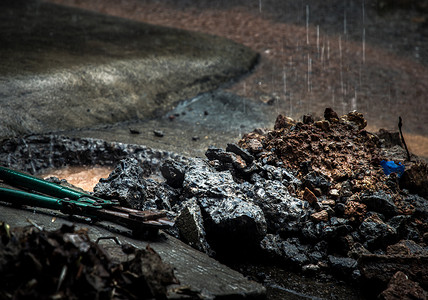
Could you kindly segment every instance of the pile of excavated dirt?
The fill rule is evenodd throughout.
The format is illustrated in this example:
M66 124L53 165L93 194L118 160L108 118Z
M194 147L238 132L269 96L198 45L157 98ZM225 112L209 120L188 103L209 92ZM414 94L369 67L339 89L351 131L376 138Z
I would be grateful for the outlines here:
M428 178L427 164L413 155L409 162L398 133L393 133L382 130L376 135L363 129L368 125L362 114L354 111L340 117L330 108L326 108L324 115L324 119L316 121L309 115L303 116L303 122L297 122L292 119L279 115L275 123L274 130L267 131L257 130L243 136L238 145L248 150L260 160L266 163L296 170L300 179L304 179L307 174L312 172L326 178L330 184L323 189L315 186L297 192L305 199L316 199L312 196L324 197L332 199L342 196L349 197L354 201L360 201L361 194L382 191L390 196L399 214L412 214L414 207L402 201L403 197L397 189L397 183L417 194L428 196L427 190ZM385 175L380 162L394 159L395 163L403 165L408 169L399 181L400 174ZM418 186L411 182L416 173L421 173ZM367 211L366 204L358 204L360 210ZM345 212L349 215L353 214L349 211Z
M48 231L40 230L35 227L16 228L10 229L7 224L2 223L0 229L0 273L2 280L2 287L0 291L0 299L155 299L166 299L167 286L177 282L174 276L172 267L164 263L156 252L149 247L145 249L134 249L133 258L123 263L114 263L100 245L91 241L86 232L82 229L77 231L72 227L64 225L57 231Z

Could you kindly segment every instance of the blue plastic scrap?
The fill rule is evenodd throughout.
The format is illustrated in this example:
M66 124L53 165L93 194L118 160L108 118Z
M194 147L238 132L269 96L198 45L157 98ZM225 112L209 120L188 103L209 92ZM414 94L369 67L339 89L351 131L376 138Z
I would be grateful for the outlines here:
M389 175L392 173L396 173L398 177L402 177L400 176L404 173L405 167L405 166L401 164L401 162L400 161L397 165L394 161L388 161L382 160L380 163L380 164L383 168L385 175Z

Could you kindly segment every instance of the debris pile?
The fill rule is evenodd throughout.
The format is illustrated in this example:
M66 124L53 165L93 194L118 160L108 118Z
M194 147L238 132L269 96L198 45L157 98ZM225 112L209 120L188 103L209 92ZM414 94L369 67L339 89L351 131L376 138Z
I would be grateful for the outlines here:
M2 280L2 287L0 291L0 299L153 299L165 299L167 294L167 286L176 282L172 267L162 262L160 256L150 248L135 250L134 258L122 263L114 263L100 245L90 241L86 231L82 230L77 231L71 226L63 225L60 229L51 232L40 230L35 227L15 228L11 230L3 223L0 233L0 276Z
M238 144L228 144L226 149L210 148L206 151L207 159L195 158L184 161L165 160L157 171L163 175L163 181L144 178L144 161L129 157L121 163L108 179L102 181L93 189L98 197L129 195L120 199L123 205L168 209L176 221L176 229L170 232L195 248L217 257L243 257L247 254L281 263L288 268L314 275L326 272L375 287L369 290L377 295L387 288L389 280L399 271L403 272L422 289L428 290L427 278L418 276L421 267L427 269L428 215L427 187L428 183L428 168L426 163L413 156L410 163L395 133L384 131L375 134L365 131L366 121L359 112L351 112L339 118L332 109L326 109L323 120L316 121L310 116L305 116L302 123L279 115L273 130L256 130L243 136ZM392 173L386 175L380 161L392 161L405 167L403 174ZM369 266L388 264L390 260L395 260L395 267L388 273L375 272ZM399 248L403 250L398 254L390 250ZM409 258L412 249L419 249ZM131 178L132 174L139 174L137 178Z

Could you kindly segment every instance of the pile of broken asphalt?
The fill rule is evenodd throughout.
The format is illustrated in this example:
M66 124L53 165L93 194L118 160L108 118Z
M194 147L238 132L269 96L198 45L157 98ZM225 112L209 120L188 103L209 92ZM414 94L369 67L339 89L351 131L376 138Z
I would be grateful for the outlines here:
M414 157L408 162L398 134L384 131L374 134L365 131L366 121L357 111L340 117L330 109L326 109L325 120L314 121L309 115L301 123L279 115L273 130L256 130L243 136L238 144L228 144L226 149L210 148L206 151L207 159L195 158L179 161L167 159L159 166L161 180L151 178L141 161L131 157L123 160L108 178L100 181L94 190L98 197L119 199L122 204L141 209L166 209L176 221L176 227L169 232L199 250L219 258L261 259L267 262L274 262L292 270L315 276L326 272L363 286L370 296L409 293L424 298L428 287L428 204L427 200L428 170L427 163ZM380 164L382 160L405 164L404 174L386 174ZM395 278L402 278L401 271L409 278L398 283L412 288L397 287Z
M361 287L367 297L400 298L426 299L428 287L428 190L428 167L426 162L413 156L408 160L398 133L383 131L375 134L365 131L366 119L356 111L340 117L330 109L326 109L324 119L316 121L306 115L301 123L279 115L273 130L258 129L245 135L237 144L228 144L226 149L210 148L206 151L207 159L178 157L164 152L157 153L143 149L129 151L106 180L102 178L94 190L95 195L107 199L118 199L122 205L140 209L164 209L175 221L175 227L168 232L195 248L219 259L235 259L260 260L264 263L274 263L303 274L316 277L327 273ZM404 172L386 175L380 161L392 161L405 166ZM85 140L80 147L91 149L91 141ZM16 141L13 147L22 150ZM121 151L128 146L121 144Z

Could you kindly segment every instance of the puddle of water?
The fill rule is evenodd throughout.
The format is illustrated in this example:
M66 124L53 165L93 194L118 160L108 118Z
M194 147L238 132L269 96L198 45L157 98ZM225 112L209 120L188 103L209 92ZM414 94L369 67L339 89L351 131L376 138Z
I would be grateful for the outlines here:
M71 184L80 188L88 192L92 192L95 185L99 182L100 178L107 178L114 168L110 166L68 166L58 169L51 169L46 171L39 176L46 178L54 176L60 179L65 179Z

